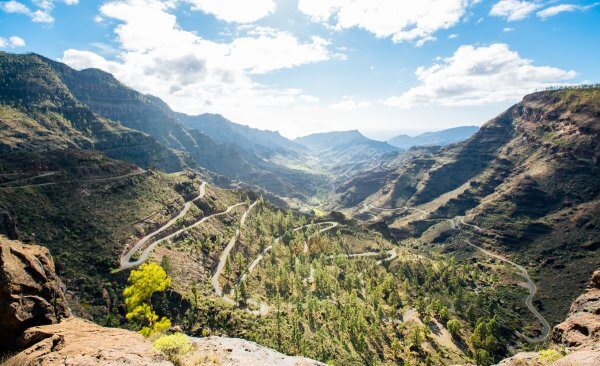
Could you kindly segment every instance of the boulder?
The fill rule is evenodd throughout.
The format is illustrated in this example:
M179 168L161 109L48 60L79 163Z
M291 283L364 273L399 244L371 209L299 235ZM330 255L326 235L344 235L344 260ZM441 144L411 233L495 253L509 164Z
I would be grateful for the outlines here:
M64 285L55 273L54 263L48 249L37 245L29 245L0 236L0 325L0 352L16 348L15 340L28 328L39 325L44 325L58 323L61 319L71 316L64 293Z

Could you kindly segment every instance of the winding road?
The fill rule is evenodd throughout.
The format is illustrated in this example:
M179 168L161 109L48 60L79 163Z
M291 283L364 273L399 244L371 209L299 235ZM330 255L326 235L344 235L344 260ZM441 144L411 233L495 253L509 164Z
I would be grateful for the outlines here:
M377 207L370 204L364 204L364 208L359 212L363 213L367 212L372 209L376 210L385 211L403 211L410 210L418 212L422 214L422 215L421 219L425 219L429 214L429 213L421 209L414 207L408 206L404 206L397 208L389 208Z
M313 234L308 237L304 244L303 252L306 253L308 252L308 242L313 236L330 230L338 226L339 226L339 222L329 221L327 222L323 222L308 224L287 231L280 236L274 239L274 243L278 243L288 232L295 232L308 227L323 225L329 225L329 226L320 230ZM255 269L262 260L267 253L271 250L273 245L269 245L255 259L249 266L246 271L238 280L236 284L237 285L245 280Z
M87 183L109 181L122 179L146 173L146 170L142 169L139 169L135 171L124 175L107 177L93 178L85 180L71 180L56 182L38 183L15 186L7 185L15 182L8 182L0 185L0 189L10 188L12 189L33 187L48 186L63 184L76 183ZM57 172L48 172L37 176L24 179L21 181L29 180L46 176L50 176L55 174Z
M533 299L537 291L537 287L534 281L530 277L528 271L522 266L506 258L474 244L468 239L466 239L466 243L472 247L477 249L483 253L515 267L519 270L518 274L525 279L529 292L528 296L526 297L525 304L532 314L539 320L542 325L541 334L537 337L532 338L519 333L517 333L531 343L536 343L544 341L547 337L550 331L550 326L548 322L538 311L533 305ZM469 226L479 231L483 230L478 226L464 222L464 217L460 217L458 221L459 225Z
M513 266L520 270L517 273L525 279L529 293L525 300L525 303L530 312L539 320L542 325L541 334L537 337L529 337L518 332L516 333L529 342L534 343L542 342L547 338L550 331L550 326L548 322L538 311L533 305L533 299L537 291L537 287L535 283L530 277L528 271L522 266L504 257L489 251L472 243L468 238L465 242L472 247L477 249L483 253ZM405 206L397 208L384 208L378 207L368 204L364 204L364 208L359 212L364 213L371 209L382 210L380 211L413 210L422 213L421 220L440 221L446 221L450 223L452 229L460 229L460 225L468 226L482 232L480 227L476 225L464 222L464 216L459 217L458 220L443 218L425 219L430 214L422 209Z
M221 275L225 265L230 252L236 243L240 235L240 231L243 227L245 223L248 214L251 210L259 201L254 201L243 214L240 220L240 226L236 230L235 234L230 240L228 244L223 251L220 256L219 262L216 269L211 281L216 294L224 299L229 302L233 302L234 301L224 295L221 287L219 281Z
M155 242L143 251L139 259L135 261L131 261L131 257L149 240L172 226L175 222L186 214L191 207L192 203L204 197L205 193L206 182L203 182L200 187L198 196L191 200L185 203L183 209L174 217L158 229L143 237L126 253L120 258L120 266L119 270L122 270L137 266L145 261L148 255L158 242Z

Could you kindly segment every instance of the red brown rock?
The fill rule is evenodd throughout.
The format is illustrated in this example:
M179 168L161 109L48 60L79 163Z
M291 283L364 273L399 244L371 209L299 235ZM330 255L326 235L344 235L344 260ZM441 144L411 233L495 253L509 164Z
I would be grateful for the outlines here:
M71 315L64 294L64 285L55 273L54 263L48 249L35 245L29 245L0 236L0 325L0 350L7 350L15 347L15 340L28 328L33 326L57 323L62 319Z
M152 349L152 344L140 334L124 329L102 327L91 322L80 318L71 317L57 324L33 327L25 331L19 339L19 343L29 346L7 362L13 365L29 365L52 366L57 365L81 366L104 365L122 365L139 366L146 365L173 366L171 362L167 361L164 355Z

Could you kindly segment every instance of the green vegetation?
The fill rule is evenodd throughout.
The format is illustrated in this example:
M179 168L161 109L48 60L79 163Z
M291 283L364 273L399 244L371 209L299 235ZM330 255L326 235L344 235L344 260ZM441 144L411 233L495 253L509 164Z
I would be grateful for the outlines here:
M378 234L353 221L342 221L342 226L320 234L316 231L327 226L311 226L298 230L294 229L311 223L312 218L277 209L262 200L248 216L239 241L230 254L220 281L224 292L237 302L236 307L216 299L199 297L200 292L211 295L212 289L189 278L200 259L182 262L169 261L172 272L181 274L177 280L180 292L187 294L187 305L178 311L161 306L160 311L178 320L186 333L199 336L222 334L249 339L289 354L298 354L340 365L365 364L424 363L441 364L479 359L484 365L506 354L504 346L520 325L516 314L497 305L502 296L492 285L499 279L493 273L448 257L438 259L421 257L391 243ZM203 247L209 225L170 245L173 250L197 257L196 246ZM449 349L447 343L436 335L435 329L447 324L457 348ZM245 282L238 282L252 261L261 253L265 256ZM376 260L387 258L390 248L400 253L394 261L377 264ZM372 257L352 258L346 254L375 253ZM494 341L484 331L480 322L486 323L485 330L491 329ZM229 240L225 235L221 240L223 244ZM308 252L303 250L308 239ZM227 227L237 227L234 222Z
M181 333L174 333L176 334L163 335L156 339L153 343L153 348L165 354L169 360L177 364L179 363L179 358L187 353L192 350L192 346L188 338L185 334Z
M163 332L171 327L171 321L165 317L160 317L154 312L150 301L153 293L163 291L170 285L171 281L162 267L155 263L143 263L138 270L132 270L128 280L130 284L123 292L127 309L126 317L128 321L143 325L139 332L143 335L147 337L153 334Z

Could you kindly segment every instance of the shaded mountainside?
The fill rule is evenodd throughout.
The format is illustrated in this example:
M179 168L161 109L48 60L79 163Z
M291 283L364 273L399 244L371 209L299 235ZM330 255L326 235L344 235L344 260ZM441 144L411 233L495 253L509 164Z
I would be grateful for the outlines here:
M166 146L187 156L191 163L233 179L256 185L280 195L304 199L315 194L319 186L325 183L324 177L277 164L267 160L275 153L280 152L286 141L299 151L299 146L275 133L257 130L236 124L223 118L211 118L204 116L190 116L172 111L168 105L158 98L142 94L123 85L110 74L96 69L77 71L61 63L43 59L61 78L75 97L95 112L130 128L144 132L152 136ZM301 160L295 150L294 158Z
M427 132L416 136L402 135L395 136L387 141L390 145L403 149L409 149L416 146L444 146L466 140L480 129L478 126L462 126L434 132Z
M232 144L242 149L250 151L267 160L276 154L290 155L300 158L306 151L305 147L280 135L279 132L273 131L260 130L232 122L221 115L208 113L192 116L181 113L177 113L178 118L189 128L198 130L206 134L216 141L223 143Z
M155 166L167 171L181 170L183 166L181 159L154 139L142 133L124 127L93 112L76 98L54 70L41 57L34 55L14 55L1 52L0 60L0 153L5 154L21 151L47 151L61 149L93 149L101 151L108 156L113 158L127 160L143 167Z
M432 213L433 217L446 217L465 216L483 228L484 233L500 250L513 253L519 260L537 271L540 304L551 320L557 321L563 317L571 300L581 291L589 274L600 264L599 237L600 223L600 87L539 92L526 96L521 102L487 123L468 140L425 156L408 160L398 168L390 171L369 189L374 192L364 199L365 203L387 207L418 206ZM364 184L364 177L344 183L350 189ZM394 226L402 225L401 216L395 223L393 218L387 220ZM561 277L561 285L555 281Z

